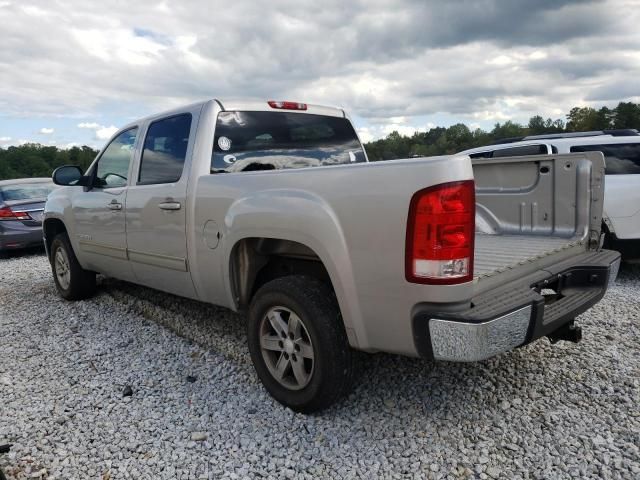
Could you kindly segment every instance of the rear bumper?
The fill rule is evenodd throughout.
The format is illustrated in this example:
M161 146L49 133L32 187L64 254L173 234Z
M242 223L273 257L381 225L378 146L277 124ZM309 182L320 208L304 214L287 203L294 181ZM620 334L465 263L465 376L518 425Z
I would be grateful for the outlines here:
M479 361L526 344L556 331L598 302L604 295L609 284L615 280L620 263L620 256L618 252L603 250L599 252L587 253L533 274L519 281L484 293L473 299L470 308L459 313L423 311L416 314L413 319L413 334L416 347L421 356L434 360L455 361Z
M43 241L42 226L36 227L27 226L19 222L3 222L3 225L0 225L0 251L16 250L26 248L41 246L43 245ZM10 223L14 225L6 225Z

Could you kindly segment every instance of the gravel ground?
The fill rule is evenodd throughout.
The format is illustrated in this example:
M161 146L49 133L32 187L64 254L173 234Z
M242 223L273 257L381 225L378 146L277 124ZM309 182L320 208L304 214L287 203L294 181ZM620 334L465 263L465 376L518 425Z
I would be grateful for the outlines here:
M362 355L361 380L349 398L324 413L305 417L282 407L266 394L253 372L245 344L244 320L231 312L116 281L103 279L98 296L88 301L67 304L56 295L45 257L30 254L0 261L0 444L13 443L10 453L0 456L0 466L10 478L76 479L343 478L640 478L640 267L625 267L618 281L601 303L578 319L584 327L584 339L579 345L560 343L552 347L546 339L492 360L474 364L438 364L388 355Z

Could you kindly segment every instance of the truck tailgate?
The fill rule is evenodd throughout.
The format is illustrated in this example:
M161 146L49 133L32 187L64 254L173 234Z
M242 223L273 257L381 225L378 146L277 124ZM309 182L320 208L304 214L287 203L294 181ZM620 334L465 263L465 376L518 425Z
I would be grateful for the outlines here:
M604 159L600 153L591 154L543 155L473 160L477 204L474 270L475 293L482 292L569 258L578 256L598 246L602 213L604 178Z

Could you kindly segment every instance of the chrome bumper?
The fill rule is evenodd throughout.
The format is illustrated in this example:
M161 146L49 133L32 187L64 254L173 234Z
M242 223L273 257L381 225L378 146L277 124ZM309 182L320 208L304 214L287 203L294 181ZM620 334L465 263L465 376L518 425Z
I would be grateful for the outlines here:
M612 263L610 269L608 282L608 286L610 286L614 285L618 275L621 263L621 258L619 258L614 262Z
M487 322L474 324L434 318L429 321L429 330L433 355L435 360L467 362L478 361L486 359L519 346L525 342L531 319L532 308L530 305Z
M547 268L547 277L541 277L541 271L536 272L513 283L502 286L475 297L467 309L457 312L430 311L426 309L415 314L413 318L413 330L414 340L418 353L425 358L436 360L468 362L483 360L531 342L554 333L601 300L609 286L614 282L620 267L620 253L613 251L602 250L583 254ZM560 297L548 303L541 291L546 288L555 290Z

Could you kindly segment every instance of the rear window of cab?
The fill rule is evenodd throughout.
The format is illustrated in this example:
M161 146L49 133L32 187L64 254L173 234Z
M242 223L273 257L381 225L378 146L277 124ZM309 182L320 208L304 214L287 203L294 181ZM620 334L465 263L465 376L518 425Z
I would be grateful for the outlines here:
M219 113L216 126L211 165L211 172L215 173L287 169L366 162L365 154L351 123L346 118L321 115L281 112L243 111L226 111Z

